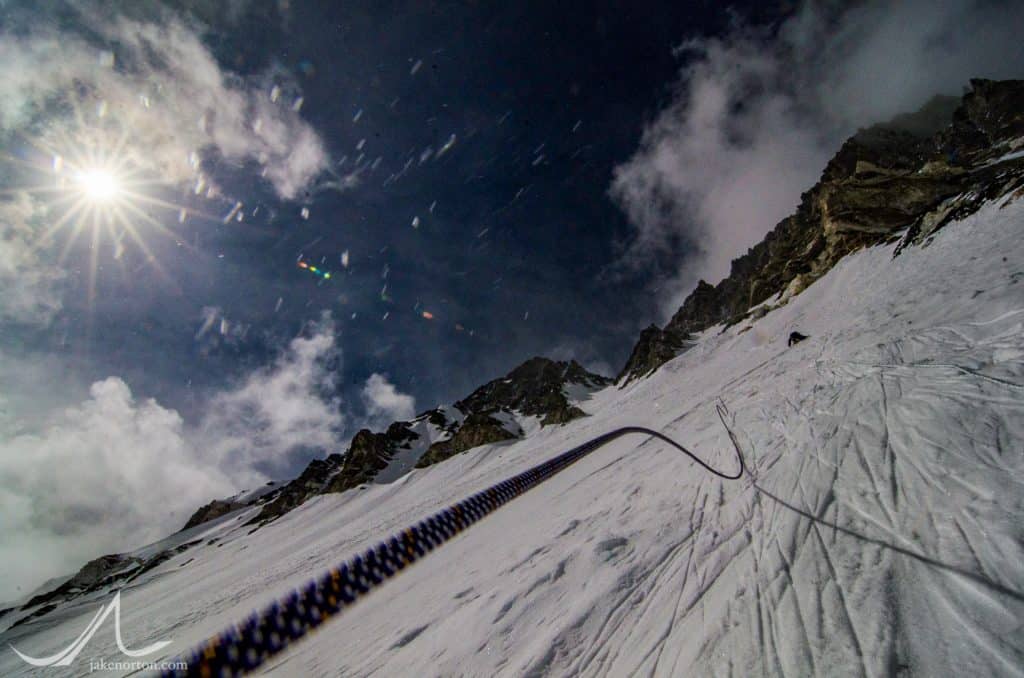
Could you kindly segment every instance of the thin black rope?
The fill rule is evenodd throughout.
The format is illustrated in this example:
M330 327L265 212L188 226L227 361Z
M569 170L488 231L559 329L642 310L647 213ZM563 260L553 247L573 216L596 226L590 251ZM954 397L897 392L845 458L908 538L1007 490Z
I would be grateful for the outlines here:
M598 436L547 461L438 512L332 569L242 622L212 637L173 665L186 667L163 670L164 677L207 677L240 675L256 669L374 589L493 511L553 476L600 447L624 435L645 434L656 438L681 451L710 473L727 480L735 480L743 475L745 467L739 447L733 438L739 464L734 475L713 468L688 449L660 432L637 426L626 426ZM723 406L718 404L719 415L724 425Z
M950 564L886 540L860 533L814 514L787 501L761 486L757 481L756 471L750 471L751 486L755 491L777 503L782 507L814 523L823 525L862 542L878 546L916 560L926 565L958 575L1005 595L1019 602L1024 602L1024 593L1009 587L986 576L956 565ZM730 413L720 398L716 410L742 464L742 454L740 445L731 427L726 421L724 415Z

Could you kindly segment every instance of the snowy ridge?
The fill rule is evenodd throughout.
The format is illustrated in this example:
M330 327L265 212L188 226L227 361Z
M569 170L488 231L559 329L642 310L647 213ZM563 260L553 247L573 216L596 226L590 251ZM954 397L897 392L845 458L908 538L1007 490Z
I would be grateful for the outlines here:
M279 675L957 675L1024 675L1024 532L1019 517L1024 506L1024 404L1023 201L991 205L937 233L928 247L910 247L893 260L894 243L851 254L786 305L750 322L703 331L693 347L646 379L595 393L587 403L589 417L533 431L522 440L484 446L363 491L318 496L250 535L243 525L255 508L205 527L203 542L135 580L122 594L123 630L129 647L164 638L175 641L163 654L174 656L396 529L589 438L620 426L641 425L664 431L719 468L733 463L731 442L714 409L720 397L753 476L729 483L710 476L661 442L619 439L494 514L339 617L268 668ZM1 634L0 640L36 657L57 651L77 636L107 595L97 593ZM100 632L70 670L85 676L90 657L117 657L113 634ZM0 674L28 675L32 669L9 651L0 653ZM822 522L815 522L757 491L752 482ZM787 350L786 336L797 328L811 338ZM891 546L925 556L933 562L907 556Z
M396 481L413 469L416 463L432 443L452 437L450 432L435 425L424 415L413 420L410 430L418 436L408 444L408 448L397 450L386 468L381 471L374 477L373 482L386 484ZM438 408L448 421L459 423L466 417L454 407Z

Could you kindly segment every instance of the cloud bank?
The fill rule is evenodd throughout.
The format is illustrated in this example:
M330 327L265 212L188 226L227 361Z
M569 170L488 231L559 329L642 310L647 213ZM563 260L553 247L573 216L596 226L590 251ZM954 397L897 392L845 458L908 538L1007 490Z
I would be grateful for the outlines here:
M205 419L190 427L177 412L149 399L136 398L124 381L114 376L92 384L84 402L57 411L40 424L21 416L26 404L0 400L0 481L0 601L22 595L45 579L68 573L98 555L135 548L179 529L191 513L203 503L260 485L300 453L314 455L337 444L347 424L340 401L331 394L337 369L338 353L329 316L325 316L304 335L294 339L271 366L253 373L236 386L212 396ZM0 367L0 379L9 387L24 379L53 386L61 381L45 364L36 369Z
M775 30L746 25L739 18L724 36L687 40L678 49L685 63L670 104L647 125L635 156L615 170L610 192L636 229L623 257L626 267L656 272L666 316L672 315L700 277L715 283L728 274L730 261L756 243L798 204L800 194L814 184L828 159L855 129L919 108L936 93L959 95L971 77L1012 78L1024 75L1024 45L1018 29L1024 24L1024 7L1018 3L964 0L936 3L925 0L898 3L866 2L852 7L836 2L805 2Z
M281 468L287 466L291 455L304 453L308 456L331 447L336 443L344 425L340 400L334 395L340 357L335 341L334 329L329 313L325 312L310 337L296 337L272 366L252 373L235 389L221 393L211 399L206 417L201 426L201 439L209 441L209 449L219 464L237 468L250 468L261 466Z
M89 400L62 413L45 429L37 433L24 433L0 444L0 513L0 561L4 583L4 597L22 594L45 579L64 574L101 553L144 544L181 527L188 507L203 498L231 495L236 480L217 467L203 463L202 450L191 441L180 416L151 400L137 402L126 383L112 376L91 386Z

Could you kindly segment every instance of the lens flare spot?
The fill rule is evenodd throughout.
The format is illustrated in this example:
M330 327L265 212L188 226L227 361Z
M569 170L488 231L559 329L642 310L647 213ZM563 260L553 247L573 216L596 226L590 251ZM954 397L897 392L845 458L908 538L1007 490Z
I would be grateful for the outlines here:
M331 279L332 275L329 271L326 271L304 261L301 260L297 262L298 267L304 269L325 280Z

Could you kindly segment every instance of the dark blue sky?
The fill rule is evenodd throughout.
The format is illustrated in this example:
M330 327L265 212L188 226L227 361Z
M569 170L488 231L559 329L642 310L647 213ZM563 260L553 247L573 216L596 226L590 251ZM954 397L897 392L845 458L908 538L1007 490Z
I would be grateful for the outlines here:
M536 353L572 358L609 372L620 369L640 328L657 318L652 274L622 273L617 264L631 227L607 194L613 167L635 152L644 123L667 101L681 64L672 51L685 38L726 30L729 14L716 2L552 3L375 2L291 3L287 13L251 8L238 18L192 7L210 27L204 38L223 68L247 76L278 67L302 89L302 115L322 137L342 176L361 153L381 163L350 190L314 189L293 202L282 202L254 172L207 160L219 182L246 204L246 222L177 222L168 212L153 211L175 234L148 242L171 283L130 258L101 268L95 306L88 309L84 265L72 266L73 290L55 324L37 335L17 333L26 351L41 346L64 356L87 381L118 373L141 395L151 396L193 418L205 394L267 362L307 322L329 309L337 323L348 397L374 372L383 372L422 409L457 398ZM201 334L203 308L216 307L243 335ZM332 280L321 280L296 266L299 256L332 272ZM71 255L81 264L89 255L84 241ZM442 156L435 155L454 135L455 142Z

